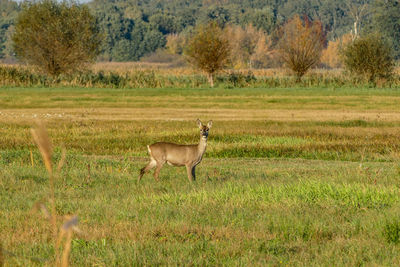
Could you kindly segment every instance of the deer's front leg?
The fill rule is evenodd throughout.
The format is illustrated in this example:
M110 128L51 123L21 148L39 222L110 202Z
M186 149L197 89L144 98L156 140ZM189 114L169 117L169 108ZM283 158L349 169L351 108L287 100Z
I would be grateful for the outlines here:
M193 168L192 165L186 165L187 172L188 178L190 182L193 182L193 177L192 175L193 171L192 173Z
M194 182L196 179L195 170L196 166L193 166L191 170L191 172L193 180Z

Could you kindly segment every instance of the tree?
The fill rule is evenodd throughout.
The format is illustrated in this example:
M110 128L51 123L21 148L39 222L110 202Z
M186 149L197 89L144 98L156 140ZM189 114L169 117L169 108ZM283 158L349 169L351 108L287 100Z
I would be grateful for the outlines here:
M54 76L64 73L69 73L82 68L88 63L93 62L100 51L100 47L102 40L102 36L96 22L96 18L91 15L87 6L78 4L77 2L69 1L58 2L55 0L42 0L44 1L25 2L22 9L17 18L14 36L13 34L14 50L18 58L37 67L44 72Z
M176 30L177 27L175 22L174 17L161 14L155 14L149 18L150 27L164 34L174 33L178 30Z
M185 45L186 47L187 39L183 34L168 34L166 38L166 46L165 46L168 53L177 55L181 55L183 52Z
M282 35L279 41L279 49L281 57L286 66L294 72L297 77L297 81L300 81L303 76L309 69L318 64L320 59L325 40L321 23L318 21L311 22L307 17L303 21L297 14L293 19L289 20L284 26L282 30Z
M261 29L267 32L267 33L271 33L276 23L276 17L273 11L270 7L267 7L260 10L256 10L251 12L252 13L248 15L248 22L251 22L253 26L254 26L258 29Z
M15 61L14 53L13 48L12 36L14 32L14 27L15 26L11 25L5 34L5 40L3 52L4 52L4 56L3 58L8 61Z
M214 74L224 68L230 55L230 46L228 40L224 36L224 31L220 28L216 22L212 22L198 27L194 35L189 41L188 47L185 53L189 62L198 68L207 73L211 87L214 87Z
M380 35L375 33L376 34L371 34L364 37L360 37L345 47L342 51L343 62L347 70L351 73L365 78L370 82L375 82L377 78L389 78L392 76L394 67L394 61L391 48L387 43L385 43Z
M240 25L244 27L251 24L258 29L265 31L271 36L272 43L276 46L275 33L277 28L290 18L297 14L307 15L313 21L320 20L329 40L335 40L355 27L353 22L357 21L356 25L357 33L365 31L372 13L368 11L374 9L373 2L396 2L396 0L288 0L281 1L273 0L193 0L189 1L179 0L166 1L156 0L137 0L133 1L121 0L116 1L98 0L92 0L87 3L94 10L107 40L103 51L108 57L117 43L123 39L132 40L125 36L133 35L129 31L133 31L142 24L146 25L144 36L153 30L158 30L165 36L173 33L180 34L195 26L212 21L217 21L220 27L224 28L228 25ZM395 15L396 9L391 9L388 13ZM146 54L152 51L141 51ZM363 3L369 5L364 7Z
M400 59L400 2L397 0L376 0L373 5L372 22L373 29L383 34L388 40L392 45L394 50L394 55L396 59Z
M352 35L349 33L333 41L329 41L328 44L327 48L322 51L321 62L323 64L331 68L337 68L342 67L342 61L340 57L340 49L348 44L352 41Z
M16 2L9 0L0 0L0 15L1 13L0 20L0 59L10 57L12 53L8 48L10 40L9 38L10 34L13 30L13 22L19 10L19 6Z
M145 47L145 50L151 52L155 51L159 48L164 47L166 43L166 39L162 33L156 30L155 30L148 32L144 37L143 43Z
M354 21L353 25L353 29L351 32L354 41L358 37L360 33L360 29L362 22L362 21L369 11L369 7L367 1L365 0L347 0L345 3L347 7L348 14L352 17Z
M216 22L219 26L220 27L224 27L230 20L230 14L229 10L228 10L221 5L211 5L206 12L206 21L212 21Z
M112 56L113 61L121 62L130 61L135 61L139 60L139 55L138 57L137 53L143 54L142 50L143 49L139 47L140 43L133 42L126 39L121 39L123 40L118 41L114 47L113 48L111 56Z
M267 34L260 30L258 30L251 24L244 28L237 26L226 26L227 36L231 47L231 51L230 62L234 68L238 68L253 67L255 62L259 66L261 62L268 55Z
M265 68L273 66L275 62L274 62L273 58L274 52L271 48L271 43L270 38L266 35L262 35L258 40L254 50L253 53L250 58L251 62L251 67L256 68Z

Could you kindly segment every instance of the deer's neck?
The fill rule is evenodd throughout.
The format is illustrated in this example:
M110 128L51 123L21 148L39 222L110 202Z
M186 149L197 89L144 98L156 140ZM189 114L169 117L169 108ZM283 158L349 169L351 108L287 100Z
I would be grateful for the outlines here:
M200 140L200 141L198 145L198 151L201 157L203 155L206 149L207 143L207 139L202 137L201 135Z

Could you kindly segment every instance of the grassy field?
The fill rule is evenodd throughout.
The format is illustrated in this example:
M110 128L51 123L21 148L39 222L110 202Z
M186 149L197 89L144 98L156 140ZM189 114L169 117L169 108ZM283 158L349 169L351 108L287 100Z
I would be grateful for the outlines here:
M400 89L327 88L245 89L100 89L65 88L0 88L0 244L4 250L0 258L6 266L51 266L54 260L54 249L50 225L39 212L32 211L32 207L40 200L48 204L49 188L48 175L29 131L35 120L44 121L55 148L54 162L61 157L61 146L67 149L66 162L55 182L56 209L59 216L74 214L79 215L79 227L82 232L73 236L69 263L74 266L140 266L168 265L211 266L217 265L250 266L264 265L281 266L395 266L400 264ZM149 173L137 184L138 171L147 161L147 144L161 140L192 144L199 140L195 119L214 120L205 157L197 169L197 181L192 184L188 182L185 168L163 167L158 183Z

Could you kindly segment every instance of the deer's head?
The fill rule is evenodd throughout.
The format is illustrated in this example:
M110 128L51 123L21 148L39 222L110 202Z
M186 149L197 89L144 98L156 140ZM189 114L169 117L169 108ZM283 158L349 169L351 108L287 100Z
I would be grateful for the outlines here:
M208 121L207 125L203 125L201 121L198 119L197 118L197 123L200 130L200 135L203 139L207 139L209 130L212 126L212 120Z

